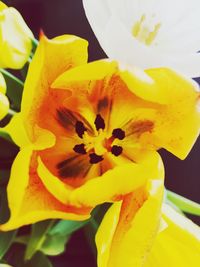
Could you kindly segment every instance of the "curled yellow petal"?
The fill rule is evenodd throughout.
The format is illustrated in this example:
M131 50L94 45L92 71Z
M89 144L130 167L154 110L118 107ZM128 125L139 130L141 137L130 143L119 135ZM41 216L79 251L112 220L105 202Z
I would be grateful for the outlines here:
M39 112L39 108L45 97L48 97L50 86L55 79L56 78L65 71L75 66L87 63L87 48L88 44L87 41L72 35L63 35L50 40L43 36L42 36L35 54L33 60L30 65L25 85L21 107L23 119L25 123L25 127L28 133L30 139L34 139L34 134L32 129L32 124L35 122Z
M143 72L133 68L128 68L123 70L121 76L132 92L149 103L154 103L157 105L151 106L155 113L148 117L154 122L154 129L150 135L146 137L146 142L150 143L158 147L163 147L183 160L186 157L193 145L199 134L200 128L200 117L199 98L200 96L198 84L191 79L189 79L177 73L170 69L165 68L149 69Z
M144 185L150 179L158 179L162 180L164 176L164 173L162 161L159 155L156 152L149 155L144 161L137 164L132 163L128 164L124 164L106 172L101 176L92 179L87 182L82 186L72 191L70 198L70 202L78 206L84 205L87 206L95 206L110 200L110 201L114 201L117 197L121 195L125 195L131 192Z
M153 243L159 224L163 190L163 182L160 180L149 181L147 192L143 187L126 196L121 204L118 203L114 204L105 216L97 232L96 241L98 252L98 267L110 267L114 266L119 267L125 266L130 267L134 266L137 267L142 267Z
M11 171L11 175L8 186L7 190L8 194L8 202L11 214L8 222L0 226L0 230L7 231L18 228L23 225L34 223L38 221L44 220L52 218L68 219L73 220L84 220L88 218L90 213L90 209L80 209L72 207L69 205L65 205L60 202L49 192L48 192L39 178L34 168L36 163L32 145L21 150L17 156L13 164Z
M178 213L172 208L164 203L162 210L163 218L167 224L166 228L158 234L155 240L153 248L151 252L147 261L144 266L147 267L155 266L158 267L166 267L170 266L174 267L179 266L185 267L192 266L198 266L200 261L200 228L196 225L190 220L184 216Z

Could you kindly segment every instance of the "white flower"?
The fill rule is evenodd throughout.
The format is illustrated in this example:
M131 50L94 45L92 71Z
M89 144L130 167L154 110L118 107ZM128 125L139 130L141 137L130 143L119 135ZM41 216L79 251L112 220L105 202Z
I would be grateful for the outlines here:
M120 60L124 63L138 66L144 69L155 67L169 67L181 72L192 77L200 77L200 53L196 53L200 50L200 0L83 0L85 11L91 26L98 40L108 57Z

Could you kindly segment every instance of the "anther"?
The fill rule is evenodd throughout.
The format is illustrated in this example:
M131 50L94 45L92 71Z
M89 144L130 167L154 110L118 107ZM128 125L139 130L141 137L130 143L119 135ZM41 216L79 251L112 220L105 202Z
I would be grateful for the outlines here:
M83 144L77 144L79 145L75 145L73 149L76 153L81 154L86 154L87 153L85 147L85 145Z
M125 137L125 131L121 130L123 129L117 128L113 130L112 135L113 137L119 139L119 140L123 140Z
M103 157L96 154L96 153L92 153L89 155L90 159L90 163L92 164L96 164L102 161L103 159Z
M121 146L114 145L113 147L112 145L111 152L112 154L116 156L118 156L122 153L123 149Z
M94 121L97 131L100 129L105 129L105 124L104 120L99 113L96 117L95 122Z
M87 131L87 130L84 125L81 121L77 121L75 127L76 132L80 138L82 138L85 131Z

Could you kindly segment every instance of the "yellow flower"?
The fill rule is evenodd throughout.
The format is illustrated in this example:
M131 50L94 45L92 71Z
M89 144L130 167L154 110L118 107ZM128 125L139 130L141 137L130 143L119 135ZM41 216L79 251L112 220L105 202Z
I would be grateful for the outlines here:
M5 97L6 89L6 83L2 74L0 72L0 120L7 114L9 107L9 102L6 96Z
M141 198L141 191L131 196L127 196L122 203L118 202L111 207L106 214L98 230L96 237L96 241L98 252L98 267L124 267L166 267L170 266L175 267L179 266L184 267L192 266L197 267L200 261L200 228L191 221L182 215L178 213L172 208L164 203L162 207L162 219L158 228L160 217L160 212L159 208L161 185L157 184L153 189L149 190L149 195L145 200Z
M23 67L27 60L30 54L32 47L32 41L33 35L20 14L17 10L11 7L7 7L4 3L0 1L0 68L6 68L19 69Z
M21 149L13 164L8 189L8 201L11 212L10 220L6 224L1 226L1 230L7 230L49 218L59 218L81 220L88 218L92 209L99 204L121 200L126 195L146 185L149 180L158 180L163 183L164 172L162 162L156 150L163 147L183 159L187 155L199 133L200 117L198 106L199 93L195 83L179 75L168 69L152 69L145 72L134 69L125 69L116 62L111 62L103 60L87 64L87 41L74 36L65 35L49 40L43 35L37 50L29 69L22 100L21 112L15 116L6 129Z

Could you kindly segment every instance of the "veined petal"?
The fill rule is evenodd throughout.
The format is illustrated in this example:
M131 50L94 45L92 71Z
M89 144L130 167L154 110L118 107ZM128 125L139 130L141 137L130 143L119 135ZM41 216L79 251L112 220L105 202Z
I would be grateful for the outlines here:
M145 71L145 75L144 73L129 69L130 72L124 71L121 75L124 80L132 92L138 96L150 102L154 102L159 105L153 107L152 121L155 123L154 129L147 139L150 143L159 147L163 147L182 159L186 157L199 134L200 128L199 92L198 84L197 84L190 80L167 68L160 68L156 69L150 69Z
M70 203L79 206L95 206L110 200L111 202L117 199L122 196L131 192L144 185L150 179L163 179L164 175L164 170L163 166L162 161L158 153L152 152L142 161L138 164L132 163L128 164L124 164L106 172L101 176L92 179L87 182L82 186L76 189L71 193L70 198Z
M11 214L10 218L8 222L0 226L0 230L5 231L11 230L19 227L23 225L30 224L39 221L52 218L68 219L75 220L84 220L89 217L90 209L88 208L76 208L69 205L65 205L58 201L51 193L47 191L37 174L35 168L37 163L35 161L35 155L33 151L33 147L29 146L21 150L17 156L12 166L11 175L8 186L8 202Z
M152 250L146 263L144 266L147 267L153 266L160 267L166 267L170 266L174 267L179 266L185 267L192 266L198 266L200 259L200 228L196 225L190 220L177 212L169 206L164 204L162 210L164 219L168 225L165 229L158 234L155 240Z
M97 232L96 241L98 252L98 267L110 267L114 266L119 267L125 266L130 267L134 266L138 267L142 266L148 254L159 226L161 205L163 190L163 181L160 180L148 181L148 188L146 192L144 188L141 188L125 197L122 203L122 205L118 203L114 204L105 216Z
M60 75L53 83L51 87L54 88L69 89L69 82L73 82L78 81L76 82L83 81L81 82L90 80L91 81L100 80L105 78L105 76L110 76L114 74L114 72L118 70L118 63L114 61L104 60L99 60L89 64L77 67L67 71Z
M32 127L33 123L35 123L37 115L38 117L39 108L44 99L50 92L50 87L55 78L65 71L75 66L83 64L87 62L87 41L71 35L63 35L65 36L60 36L49 41L45 36L42 36L38 47L33 60L30 66L27 78L25 84L24 92L22 102L22 114L25 127L28 132L29 138L34 139L34 133Z

